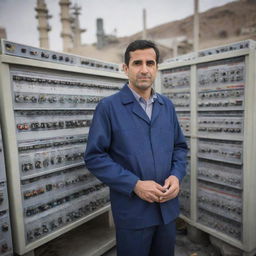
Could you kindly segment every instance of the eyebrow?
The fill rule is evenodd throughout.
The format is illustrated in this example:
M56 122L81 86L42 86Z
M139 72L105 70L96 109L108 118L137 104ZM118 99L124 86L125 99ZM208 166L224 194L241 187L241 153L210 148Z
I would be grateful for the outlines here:
M146 63L149 64L155 64L156 62L156 60L147 60ZM134 60L131 62L137 64L135 63L140 63L143 61L139 59L138 60Z

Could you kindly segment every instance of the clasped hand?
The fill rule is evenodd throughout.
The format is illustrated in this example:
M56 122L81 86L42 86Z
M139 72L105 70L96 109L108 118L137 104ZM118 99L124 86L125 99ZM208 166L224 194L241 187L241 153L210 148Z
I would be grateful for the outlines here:
M162 186L154 181L152 180L141 181L141 180L138 181L135 186L134 191L140 198L146 201L151 203L155 202L162 203L174 198L178 195L180 187L178 178L175 176L171 175L165 180L165 184Z

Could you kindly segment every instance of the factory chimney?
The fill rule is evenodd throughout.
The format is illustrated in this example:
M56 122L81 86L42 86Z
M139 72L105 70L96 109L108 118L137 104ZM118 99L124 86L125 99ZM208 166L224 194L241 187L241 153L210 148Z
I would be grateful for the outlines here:
M98 49L102 49L104 47L106 43L105 42L105 35L103 25L103 19L101 18L97 18L97 22L96 20L97 26L97 47Z
M72 21L72 19L70 15L70 11L69 7L71 3L69 0L60 0L59 3L59 4L61 8L60 18L61 16L62 30L61 36L63 39L63 51L68 51L68 49L73 48L73 38L71 25Z
M37 13L36 17L38 20L38 25L39 37L40 47L44 48L49 49L49 42L48 33L51 29L51 28L48 23L48 18L49 20L52 16L48 14L48 10L44 0L37 0L37 5L35 9Z
M81 7L80 7L76 4L71 8L74 10L73 15L73 22L72 27L74 38L73 37L74 47L80 47L81 45L81 34L85 32L87 30L85 29L81 29L80 26L79 18Z

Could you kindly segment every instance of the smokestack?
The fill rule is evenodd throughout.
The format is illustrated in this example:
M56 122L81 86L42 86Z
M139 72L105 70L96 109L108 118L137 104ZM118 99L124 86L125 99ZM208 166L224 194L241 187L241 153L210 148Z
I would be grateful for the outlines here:
M73 48L73 38L71 24L72 19L70 15L70 11L69 7L71 3L69 0L60 0L59 3L59 4L61 8L61 12L60 17L61 15L62 31L61 36L63 39L63 51L67 51L68 49Z
M0 39L7 39L7 36L5 28L1 27L0 28Z
M97 18L97 22L96 20L97 24L97 47L98 49L102 49L105 45L105 37L103 25L103 19L101 18Z
M81 45L81 34L85 32L87 30L85 29L81 29L80 26L79 18L81 7L80 7L76 4L71 8L74 10L73 15L74 19L73 20L73 26L72 26L74 37L74 47L80 47Z
M36 17L38 20L38 24L39 37L40 47L44 48L49 49L49 42L48 33L51 29L51 28L48 23L48 19L52 18L52 16L48 14L48 10L44 0L37 0L37 6L35 9L37 13Z

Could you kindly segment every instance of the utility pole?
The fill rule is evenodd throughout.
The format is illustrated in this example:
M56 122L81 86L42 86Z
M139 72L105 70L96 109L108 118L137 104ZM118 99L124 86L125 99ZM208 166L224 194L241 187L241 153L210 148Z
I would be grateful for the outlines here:
M146 18L146 9L143 9L143 26L142 39L146 40L147 38L147 33Z
M193 31L193 49L195 52L199 50L199 0L194 0L194 14Z

